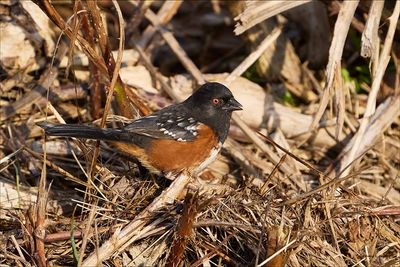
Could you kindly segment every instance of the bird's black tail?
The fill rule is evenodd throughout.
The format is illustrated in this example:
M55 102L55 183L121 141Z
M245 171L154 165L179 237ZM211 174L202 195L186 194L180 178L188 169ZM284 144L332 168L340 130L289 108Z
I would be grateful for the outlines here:
M131 142L130 133L126 131L117 129L113 129L101 128L90 126L74 124L54 124L46 122L40 122L36 124L44 129L47 135L56 136L74 137L79 138L101 140L112 141Z

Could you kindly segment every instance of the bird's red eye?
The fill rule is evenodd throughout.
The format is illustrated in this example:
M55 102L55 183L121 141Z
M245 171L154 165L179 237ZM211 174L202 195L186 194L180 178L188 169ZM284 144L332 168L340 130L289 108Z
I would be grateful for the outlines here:
M212 98L212 102L215 106L216 105L220 103L220 100L216 98L214 98L213 100Z

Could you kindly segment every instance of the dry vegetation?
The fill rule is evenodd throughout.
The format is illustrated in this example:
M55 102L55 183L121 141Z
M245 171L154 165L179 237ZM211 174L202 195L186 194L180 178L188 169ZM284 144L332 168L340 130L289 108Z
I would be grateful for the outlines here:
M101 262L108 266L400 266L400 118L400 52L399 1L219 1L158 1L112 0L96 1L2 0L0 4L0 266L95 266ZM44 120L63 123L92 123L100 126L117 127L130 119L147 114L188 96L192 90L206 81L219 81L227 84L244 107L244 111L233 117L233 124L222 154L199 178L182 173L172 182L145 172L138 167L136 160L117 152L108 143L49 137L34 123Z

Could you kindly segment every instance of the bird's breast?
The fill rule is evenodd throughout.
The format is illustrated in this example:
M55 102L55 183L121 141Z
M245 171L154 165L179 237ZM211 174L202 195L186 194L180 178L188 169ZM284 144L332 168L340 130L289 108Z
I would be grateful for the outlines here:
M214 133L208 126L203 124L198 127L198 134L195 140L191 141L183 142L168 139L160 140L151 144L147 151L148 153L148 160L150 164L164 173L177 173L185 170L198 173L199 169L204 169L208 164L214 160L220 149L220 146Z

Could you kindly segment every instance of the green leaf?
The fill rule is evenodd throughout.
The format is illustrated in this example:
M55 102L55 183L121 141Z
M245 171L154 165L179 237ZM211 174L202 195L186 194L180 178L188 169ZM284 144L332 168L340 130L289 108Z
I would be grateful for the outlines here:
M73 219L71 223L70 234L70 239L73 255L74 266L78 266L79 256L78 252L74 238L74 221Z
M342 76L345 82L352 82L353 80L353 79L350 75L349 71L345 68L342 68L341 71Z
M296 106L297 105L297 101L295 99L289 91L287 91L283 94L282 98L284 103L288 104L292 106Z
M242 75L244 77L253 82L260 84L264 82L264 79L261 78L258 73L256 66L257 62L256 62L245 71Z

